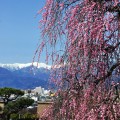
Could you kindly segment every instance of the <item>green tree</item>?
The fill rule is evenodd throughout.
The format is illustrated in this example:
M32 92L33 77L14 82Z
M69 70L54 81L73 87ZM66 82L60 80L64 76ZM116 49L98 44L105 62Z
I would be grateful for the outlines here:
M22 109L26 108L34 103L34 100L33 99L25 98L19 98L15 101L11 101L6 105L4 109L4 113L6 117L5 119L9 120L10 118L10 116L11 114L20 112Z
M3 101L5 105L3 112L3 120L6 120L4 119L8 120L10 119L10 115L13 113L17 113L23 109L33 104L34 102L34 100L27 98L18 98L20 97L25 94L24 93L24 92L18 89L13 88L9 88L5 87L6 88L0 88L0 96Z
M13 88L9 88L5 87L6 88L0 88L0 96L2 100L3 100L5 105L9 104L7 103L14 100L15 100L19 97L25 94L24 93L24 92L18 89ZM11 95L12 95L12 96L11 97Z

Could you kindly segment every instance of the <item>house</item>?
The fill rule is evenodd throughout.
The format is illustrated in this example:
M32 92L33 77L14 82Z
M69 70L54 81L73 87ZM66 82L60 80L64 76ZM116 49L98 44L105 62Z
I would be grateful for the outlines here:
M52 104L52 102L38 102L37 113L39 118L42 118L42 116L45 110L49 109L49 108Z

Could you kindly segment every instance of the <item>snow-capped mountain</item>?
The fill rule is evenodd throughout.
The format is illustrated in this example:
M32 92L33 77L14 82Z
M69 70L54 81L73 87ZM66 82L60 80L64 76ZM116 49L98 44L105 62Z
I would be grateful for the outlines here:
M11 71L13 71L17 70L31 66L38 68L42 68L49 69L52 67L49 65L44 64L46 63L39 63L35 62L33 63L29 63L23 64L19 63L9 64L4 64L0 63L0 67L5 68Z
M33 63L22 64L18 63L12 64L0 64L0 87L11 87L23 89L29 89L39 86L46 88L48 87L48 81L50 74L51 66L47 65L44 63L38 63L38 65L35 61L35 63L31 64Z

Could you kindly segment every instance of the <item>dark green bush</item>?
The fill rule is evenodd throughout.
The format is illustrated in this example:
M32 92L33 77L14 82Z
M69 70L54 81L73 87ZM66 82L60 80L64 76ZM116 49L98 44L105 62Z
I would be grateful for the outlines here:
M19 116L19 114L11 114L10 118L13 120L38 120L38 118L36 114L26 113L24 114Z

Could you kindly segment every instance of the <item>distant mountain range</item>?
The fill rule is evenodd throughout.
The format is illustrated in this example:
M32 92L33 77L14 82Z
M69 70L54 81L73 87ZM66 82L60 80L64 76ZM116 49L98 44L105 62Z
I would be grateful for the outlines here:
M24 64L14 63L16 64L0 64L0 87L10 87L22 89L30 89L40 86L46 88L44 89L48 89L49 82L48 81L50 74L51 66L47 65L43 63L38 63L37 65L36 61L34 64L30 63Z
M51 66L47 65L44 63L37 63L35 62L34 64L30 63L24 64L14 63L16 64L0 64L0 87L11 87L21 89L32 89L36 87L40 86L46 89L50 88L49 87L49 79L51 70ZM112 81L119 82L120 84L120 76L113 76ZM53 87L54 87L53 83L52 86Z

